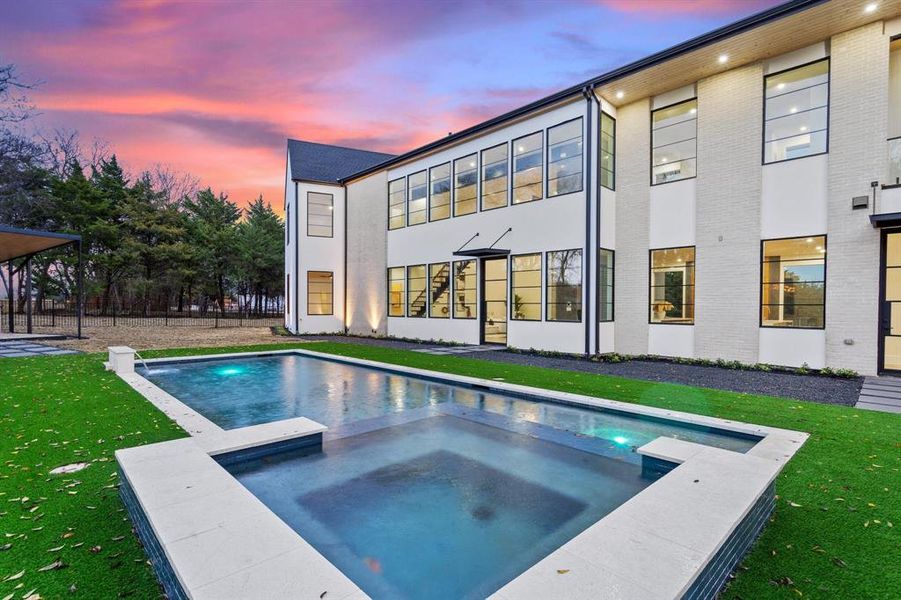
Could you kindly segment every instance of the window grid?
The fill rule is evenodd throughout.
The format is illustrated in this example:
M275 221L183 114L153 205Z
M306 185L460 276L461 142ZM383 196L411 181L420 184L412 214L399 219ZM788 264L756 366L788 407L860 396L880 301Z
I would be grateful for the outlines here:
M614 320L615 252L612 250L600 248L598 256L598 314L599 322L610 322Z
M444 263L429 264L430 290L430 301L429 316L432 318L440 318L445 319L450 317L450 289L451 285L450 268L450 263L446 262Z
M393 267L388 269L388 317L405 317L405 267Z
M454 275L453 290L454 299L453 308L453 318L458 319L475 319L477 308L477 277L475 260L465 260L453 262Z
M449 162L444 164L433 167L429 170L429 221L439 221L450 217L451 189L451 166Z
M541 275L541 253L518 255L511 257L511 295L512 299L511 314L511 320L526 321L541 321L541 292L542 288Z
M694 325L695 255L695 247L682 247L655 249L650 251L649 300L649 323L661 324Z
M538 200L543 197L543 132L539 131L513 140L513 173L512 204L518 204Z
M580 117L552 127L547 130L547 194L548 198L581 191L583 182L582 165L583 145L582 118Z
M506 142L481 151L481 194L480 199L482 212L507 206L508 188L508 150Z
M581 321L582 305L582 250L577 248L572 250L553 251L546 253L546 321L562 321L577 322Z
M408 191L407 225L410 226L426 223L427 219L427 214L428 208L427 204L428 188L427 171L423 170L409 175L407 183Z
M402 228L406 226L406 180L403 178L399 178L388 183L389 205L389 212L388 216L389 220L388 226L389 230Z
M825 305L827 257L826 235L764 240L761 243L760 327L807 329L825 329Z
M333 232L334 195L316 192L307 192L307 233L308 237L316 237L333 238Z
M427 275L426 264L407 266L407 316L411 318L426 318L428 310L427 283Z
M615 153L616 149L615 134L616 122L614 118L606 113L602 112L601 117L600 145L599 162L600 185L611 190L615 190Z
M652 127L651 184L656 185L692 178L697 175L697 98L653 110L651 116Z
M317 271L307 271L307 315L333 315L333 285L334 279L333 272Z
M765 76L764 81L764 108L763 163L767 164L828 153L828 136L830 81L830 62L828 57Z
M477 209L478 157L477 153L454 160L454 216L461 216L475 213Z

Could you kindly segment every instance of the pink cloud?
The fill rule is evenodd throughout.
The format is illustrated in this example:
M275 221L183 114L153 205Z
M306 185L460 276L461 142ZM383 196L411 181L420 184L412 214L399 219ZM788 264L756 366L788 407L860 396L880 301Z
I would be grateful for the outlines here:
M693 15L731 15L739 13L750 14L777 4L777 0L596 0L602 5L620 12L628 13L647 18L668 17L674 14Z

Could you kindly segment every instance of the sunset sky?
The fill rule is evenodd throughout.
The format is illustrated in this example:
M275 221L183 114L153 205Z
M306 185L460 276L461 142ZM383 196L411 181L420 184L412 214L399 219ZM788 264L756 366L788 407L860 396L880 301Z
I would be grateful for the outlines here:
M779 0L644 0L399 2L395 1L278 2L34 1L5 3L0 21L0 63L15 63L24 79L44 82L31 96L40 113L34 124L47 131L60 127L78 130L84 140L105 139L132 173L159 162L189 173L243 205L259 194L281 210L286 137L400 153L739 18L777 4Z

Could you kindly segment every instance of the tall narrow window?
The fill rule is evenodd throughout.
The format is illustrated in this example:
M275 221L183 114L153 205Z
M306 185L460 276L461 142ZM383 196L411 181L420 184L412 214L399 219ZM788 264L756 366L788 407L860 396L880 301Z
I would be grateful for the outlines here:
M404 267L394 267L388 269L388 316L397 317L403 317L405 313L405 271Z
M652 111L652 186L695 177L697 170L697 98Z
M290 205L287 205L286 208L285 229L286 233L286 245L290 245L290 229L291 225L290 212Z
M450 294L451 286L450 263L439 263L429 265L430 290L430 303L429 316L432 318L449 318L450 314Z
M598 254L598 318L600 322L608 322L614 320L614 251L601 248Z
M543 132L538 132L513 141L513 205L543 198L542 184L543 154Z
M826 236L812 236L799 238L768 240L762 241L761 275L761 327L813 328L824 329L826 251Z
M825 153L828 147L829 62L826 59L770 75L765 78L764 164Z
M405 227L406 223L406 191L405 184L406 180L403 178L391 181L388 185L389 205L389 230L391 230Z
M407 221L407 225L413 225L425 223L427 219L427 197L428 193L427 172L425 170L413 174L408 177L408 191L409 197Z
M407 317L422 318L426 316L428 311L427 276L426 265L416 265L407 267Z
M548 128L548 146L547 193L548 197L582 191L583 148L582 117Z
M475 213L477 208L476 204L478 171L477 166L477 153L454 160L454 216L460 216Z
M508 154L507 144L505 143L482 151L481 156L482 173L481 184L481 210L488 210L502 207L507 205Z
M286 285L285 292L286 300L285 304L286 312L289 313L291 312L291 281L290 274L286 274Z
M307 235L310 237L333 237L333 225L334 197L332 194L328 194L313 192L308 192L307 197Z
M615 119L606 113L602 112L601 117L599 165L599 170L600 184L608 189L615 190L615 128L616 124Z
M572 250L556 251L547 253L546 276L546 321L581 321L582 311L582 250L577 248Z
M446 219L450 216L451 179L450 166L450 162L431 168L429 174L430 179L429 194L429 221L435 221Z
M650 323L685 324L694 324L695 251L695 247L675 248L651 250L650 279Z
M537 321L541 320L541 253L522 255L512 257L511 266L512 279L511 283L512 305L512 320L520 320Z
M333 307L333 272L315 271L307 271L307 315L330 315L334 314Z
M891 185L901 185L901 37L896 37L890 42L889 65L888 120L887 152L888 164L888 176L885 183Z
M466 260L464 261L457 261L453 263L454 274L453 283L453 294L454 298L453 309L453 317L457 319L476 319L477 294L476 289L476 260Z

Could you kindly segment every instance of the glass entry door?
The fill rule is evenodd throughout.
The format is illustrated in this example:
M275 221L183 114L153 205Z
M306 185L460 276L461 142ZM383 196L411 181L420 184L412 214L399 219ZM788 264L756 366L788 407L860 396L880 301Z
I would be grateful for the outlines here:
M881 327L881 350L882 362L880 366L882 371L901 371L901 231L884 233L882 262L883 266L883 284L884 294L882 298L880 319Z
M482 343L507 345L507 257L501 258L484 259L481 271L482 275L482 293L481 330Z

